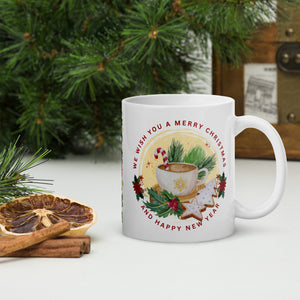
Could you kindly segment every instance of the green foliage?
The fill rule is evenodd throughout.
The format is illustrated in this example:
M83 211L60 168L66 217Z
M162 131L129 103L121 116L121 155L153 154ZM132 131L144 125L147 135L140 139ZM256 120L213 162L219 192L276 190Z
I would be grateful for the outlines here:
M186 163L194 164L198 165L200 162L204 160L206 156L205 152L201 146L196 146L192 148L184 156L182 161Z
M213 154L213 155L205 157L204 159L199 161L198 163L197 161L197 165L198 169L205 168L209 169L207 170L209 171L213 170L214 166L215 168L216 162L216 154Z
M210 54L207 52L209 40L218 59L238 65L242 56L250 54L246 41L275 13L272 1L233 0L215 1L181 0L141 0L137 1L61 0L46 1L30 0L2 0L0 4L0 123L1 127L0 146L3 147L20 135L20 141L33 152L43 146L52 149L51 156L62 156L68 153L86 153L94 150L110 148L120 145L121 120L120 105L121 99L132 95L166 93L190 92L190 83L187 75L194 70L204 75L206 69L203 65L203 60ZM202 51L202 58L197 59L192 56L196 47ZM300 1L276 1L292 5Z
M30 157L26 160L24 156L28 155L28 151L23 147L16 147L17 142L13 143L15 144L10 144L8 147L3 149L0 153L0 203L7 202L13 198L18 197L24 196L30 194L45 191L35 185L38 184L46 184L50 182L47 180L39 180L32 177L29 174L23 173L34 167L46 161L40 161L51 152L48 150L43 151L40 149Z
M170 162L181 162L182 160L183 153L184 149L182 144L174 139L173 138L170 146L169 146L167 154L168 160Z
M216 164L216 154L211 155L207 156L204 150L201 146L197 146L193 147L183 156L184 151L184 147L182 143L179 141L174 140L176 139L172 139L172 141L170 147L169 147L167 156L170 163L173 162L182 162L196 165L198 169L199 170L203 168L205 168L209 171L213 170ZM202 179L205 175L205 174L204 170L198 174L198 180Z
M107 86L107 88L115 87L116 91L128 86L130 79L127 74L130 74L126 64L122 63L121 57L111 58L116 50L116 45L111 45L106 41L84 39L73 43L65 41L63 43L68 50L68 53L62 57L56 59L57 67L55 70L55 77L59 83L63 83L63 90L66 91L64 97L77 96L83 99L87 95L92 101L96 101L98 86ZM97 48L97 52L95 54L95 47Z
M19 107L24 113L18 118L17 123L19 126L19 133L23 132L26 134L27 144L33 146L34 149L40 146L45 147L51 143L51 140L55 140L62 142L60 136L68 133L68 125L66 115L63 110L67 110L66 103L60 101L56 98L57 94L50 92L45 98L43 94L40 94L40 90L30 85L26 87L24 82L22 86L23 93L18 94L17 96L20 100L20 105Z
M134 60L140 63L145 60L148 64L157 59L167 61L170 55L176 57L176 50L183 50L183 41L187 40L187 34L188 32L187 23L182 17L172 18L166 18L171 9L171 1L167 0L161 1L144 1L136 2L134 6L128 11L128 17L123 34L125 37L126 50Z
M191 148L187 154L184 157L182 161L186 163L190 163L196 165L198 169L199 170L203 168L205 168L209 171L210 171L215 167L216 163L216 154L210 155L211 156L206 156L206 154L202 147L198 146ZM201 170L198 175L198 179L200 180L205 176L205 172Z
M202 161L197 162L196 164L199 170L203 168L206 168L209 172L214 169L214 168L216 164L216 154L213 154L213 155L205 157ZM199 180L203 178L205 176L205 172L203 171L201 172L199 172L198 177Z
M180 201L177 197L170 193L165 190L159 193L151 188L147 190L151 201L149 202L144 202L145 206L152 211L155 212L158 217L167 217L170 215L174 215L178 217L179 218L183 212L183 209L181 208ZM175 210L173 208L168 206L168 203L175 197L178 203L178 208L179 209Z

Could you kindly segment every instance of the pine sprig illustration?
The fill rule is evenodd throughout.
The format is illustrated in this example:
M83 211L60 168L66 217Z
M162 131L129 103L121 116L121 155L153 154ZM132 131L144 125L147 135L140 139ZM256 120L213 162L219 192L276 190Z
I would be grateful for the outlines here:
M196 165L200 164L201 161L205 160L206 155L204 150L200 146L196 146L196 147L191 148L188 153L184 156L183 161L183 162L187 163L196 164Z
M172 139L172 141L168 149L167 157L169 162L181 162L182 160L183 153L184 149L183 145L178 141L177 141L174 139Z
M210 155L211 156L206 156L206 154L204 150L201 146L197 146L193 147L183 156L184 150L183 144L179 141L172 139L171 145L170 146L168 150L168 160L170 163L173 162L181 162L188 163L196 165L199 170L203 168L206 168L209 172L214 169L214 168L216 164L216 154ZM197 175L199 180L201 179L205 176L205 172L201 172Z
M209 172L214 169L214 168L216 164L216 154L212 154L214 155L208 156L203 160L197 164L198 169L206 168ZM198 175L198 179L201 179L205 174L205 172L200 172Z
M52 151L48 150L43 151L40 149L27 159L24 158L28 155L28 151L23 147L16 147L17 141L13 144L11 144L6 148L4 148L0 154L0 204L7 202L14 198L24 196L30 194L44 191L44 190L35 185L44 184L50 184L50 180L40 179L36 179L28 174L24 173L30 169L39 165L45 162L45 160L41 161L41 160Z

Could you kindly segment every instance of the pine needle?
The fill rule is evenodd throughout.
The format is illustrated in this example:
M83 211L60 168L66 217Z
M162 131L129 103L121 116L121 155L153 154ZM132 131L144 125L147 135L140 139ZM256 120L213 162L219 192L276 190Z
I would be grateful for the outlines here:
M184 156L183 161L183 162L187 163L199 165L198 164L205 159L205 151L200 146L196 146L196 147L191 148L188 153Z
M245 57L251 57L251 47L247 40L255 36L259 28L265 27L277 15L277 20L284 17L287 21L291 11L299 8L300 0L226 0L222 1L202 0L164 0L160 1L148 0L133 1L67 0L42 1L37 0L1 0L0 5L0 122L1 126L0 151L14 139L17 133L21 134L25 144L34 152L41 147L52 149L51 155L57 157L72 153L105 153L106 149L117 148L120 144L121 122L120 100L133 95L158 94L191 93L195 90L193 77L209 77L207 60L211 55L211 48L218 62L233 67L243 64ZM173 160L180 160L180 148L177 156ZM99 143L99 131L101 135L101 143Z
M193 147L183 156L184 150L183 144L180 142L174 139L173 138L170 146L169 146L167 155L169 163L174 162L182 162L196 165L198 169L199 170L203 168L206 168L209 172L213 170L216 164L216 154L215 154L208 156L206 155L205 151L201 146L197 146ZM205 173L206 172L200 172L198 175L198 179L200 180L204 177Z
M208 156L197 165L199 169L204 168L205 168L209 171L213 170L214 166L215 168L216 162L216 154L212 154L214 155Z
M205 168L209 171L213 170L216 164L216 154L211 155L207 157L205 152L201 146L196 146L189 150L189 152L184 156L183 161L183 162L193 164L197 166L198 170ZM205 172L203 171L198 174L198 179L200 180L205 176Z
M40 179L36 179L29 175L24 173L30 169L39 165L47 161L45 160L39 161L52 151L46 150L43 151L40 149L27 159L24 157L28 155L28 151L22 146L17 148L17 141L13 144L11 143L8 147L3 149L0 153L0 203L8 202L12 199L18 197L25 196L30 194L39 192L43 192L45 190L35 186L41 184L51 184L50 181L52 180Z
M169 146L167 155L168 159L168 162L180 162L182 161L183 151L184 151L183 146L180 142L175 140L176 139L172 139L171 145Z
M209 172L214 169L214 168L216 164L216 154L212 154L214 155L208 156L203 160L199 163L197 165L198 169L206 168ZM198 179L200 180L205 176L205 172L203 171L198 174Z

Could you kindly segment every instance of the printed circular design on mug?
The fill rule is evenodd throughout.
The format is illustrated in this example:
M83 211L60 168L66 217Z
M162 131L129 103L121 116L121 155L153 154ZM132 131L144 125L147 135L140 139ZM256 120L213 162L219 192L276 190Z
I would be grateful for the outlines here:
M220 206L218 198L224 198L227 179L223 170L226 166L226 158L222 142L214 131L197 122L188 121L168 121L163 124L158 124L150 129L142 136L137 146L133 160L134 177L132 183L137 202L146 218L164 230L182 230L183 222L186 230L200 228L205 220L208 221L216 215ZM187 127L188 122L192 128Z

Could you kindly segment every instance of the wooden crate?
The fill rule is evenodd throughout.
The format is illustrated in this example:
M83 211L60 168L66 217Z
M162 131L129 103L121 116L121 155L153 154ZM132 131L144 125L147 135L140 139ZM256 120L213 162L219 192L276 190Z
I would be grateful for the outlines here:
M292 72L286 72L286 70L281 70L277 63L276 69L277 75L277 86L275 87L277 94L277 122L272 123L279 133L284 143L286 150L288 159L293 160L300 160L300 72L297 72L296 56L300 58L300 5L298 10L294 8L288 13L290 17L288 21L279 21L261 29L254 39L248 42L252 50L252 56L249 61L244 59L243 64L238 68L233 68L230 64L224 65L219 64L216 59L213 59L213 93L219 95L230 96L236 100L236 115L245 115L245 68L252 64L275 64L277 54L277 61L283 66L296 67ZM247 158L274 158L273 151L271 145L265 136L260 132L254 129L247 129L240 134L236 139L236 156ZM294 46L292 52L288 52L289 58L289 62L281 63L285 60L282 55L287 55L280 50L283 45L289 47Z

